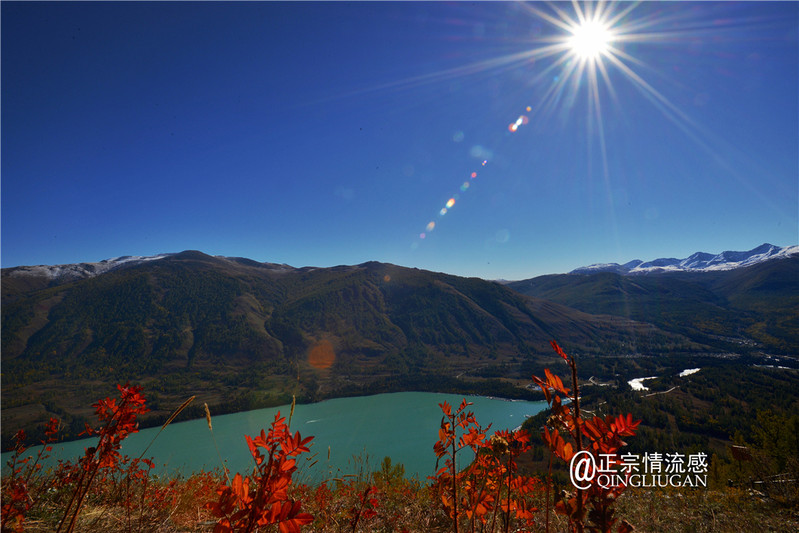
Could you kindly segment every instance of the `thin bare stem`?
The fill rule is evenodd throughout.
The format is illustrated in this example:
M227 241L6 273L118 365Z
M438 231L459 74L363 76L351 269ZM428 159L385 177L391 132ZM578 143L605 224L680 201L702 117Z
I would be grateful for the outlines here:
M204 406L207 423L215 448L227 482L227 485L230 486L230 480L228 470L221 455L218 445L213 432L212 421L210 411L207 403L204 403Z
M580 411L580 404L579 387L577 377L577 368L574 356L570 356L568 361L571 368L573 392L572 400L574 408L575 438L578 452L583 451ZM577 515L579 519L576 523L577 532L583 532L583 517L584 513L583 500L583 489L577 487Z
M546 489L545 523L546 532L549 533L550 529L549 527L550 523L550 501L552 478L552 469L553 457L554 453L550 448L549 456L548 469L548 473Z
M510 524L510 520L511 488L511 477L512 479L511 465L513 458L509 452L508 456L508 460L507 471L508 475L507 480L507 508L505 526L505 533L509 533Z
M457 492L457 475L456 456L457 450L454 436L453 434L452 443L452 486L453 508L453 513L454 533L459 533L458 499ZM454 431L455 425L455 417L451 415L449 420Z
M170 416L167 420L162 426L157 434L153 438L148 445L140 455L139 458L140 459L144 456L154 442L165 428L195 399L195 396L193 395L182 403Z

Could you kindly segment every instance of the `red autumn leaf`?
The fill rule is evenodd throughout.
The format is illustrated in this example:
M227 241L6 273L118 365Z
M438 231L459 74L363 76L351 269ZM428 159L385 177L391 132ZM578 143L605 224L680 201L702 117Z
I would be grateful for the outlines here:
M285 440L280 443L281 449L286 456L291 456L310 451L306 445L314 438L310 437L302 440L299 431L292 436L290 434Z
M612 427L618 435L625 436L633 436L635 433L641 421L639 420L633 423L632 414L628 413L627 415L619 415L611 424Z
M267 436L262 428L260 434L254 439L247 439L252 441L254 447L261 447L267 449L269 448L269 444L267 441Z
M253 500L249 495L249 478L242 478L241 474L237 473L231 482L231 489L233 493L242 504L247 504Z
M549 388L544 380L541 379L534 375L533 374L532 380L540 387L544 394L546 399L547 403L551 403L551 394Z
M555 450L557 449L557 444L559 440L563 441L562 440L557 429L554 429L550 432L547 426L544 426L543 438L546 443L550 449Z
M482 517L488 513L493 502L493 498L488 494L484 493L482 498L478 501L474 507L474 512L478 517L482 519Z
M461 412L465 410L465 408L474 404L471 402L467 402L465 398L463 398L461 403L458 409L458 412Z
M570 443L565 443L562 449L561 457L562 457L564 461L569 462L572 458L574 454L572 444Z
M545 373L547 380L547 384L552 388L566 395L569 395L569 389L565 388L561 379L556 375L552 374L548 368L545 368Z
M261 465L263 458L257 448L257 446L253 440L249 435L245 435L245 439L252 455L257 465Z
M296 461L293 459L287 459L280 462L278 470L282 473L292 473L296 468Z
M300 533L300 526L313 522L314 518L313 516L307 513L299 513L291 518L279 522L279 528L281 533ZM297 502L298 506L299 502Z
M553 340L549 342L557 354L561 356L564 360L568 362L569 358L557 343L557 342Z
M594 417L592 419L584 421L583 428L584 433L593 440L598 440L604 437L608 433L609 429L608 427L602 419L598 417Z

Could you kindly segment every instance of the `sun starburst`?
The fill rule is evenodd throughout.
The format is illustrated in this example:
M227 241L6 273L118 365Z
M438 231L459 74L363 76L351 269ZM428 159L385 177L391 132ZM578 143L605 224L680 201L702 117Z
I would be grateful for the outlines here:
M656 19L636 18L633 13L639 2L580 2L573 0L570 8L558 3L547 3L548 9L544 9L535 4L523 4L531 15L550 24L559 32L555 35L538 40L536 46L529 51L532 59L553 59L535 76L534 83L551 80L537 107L538 113L550 113L560 109L572 109L579 95L585 94L587 106L586 120L588 140L598 142L604 173L607 174L607 154L603 120L603 104L600 93L620 106L612 80L626 80L662 111L664 115L685 130L692 130L691 120L639 74L635 69L644 66L640 59L630 56L624 49L627 43L644 43L658 40L657 32L652 32L652 26L658 23Z
M613 41L614 37L613 33L602 20L589 20L582 23L575 27L571 31L571 36L568 41L572 53L580 59L586 61L595 61L607 52L609 46Z
M673 43L677 37L695 38L699 31L691 22L689 12L661 12L654 14L650 10L636 11L641 2L587 1L572 0L570 4L558 2L529 2L514 4L536 21L535 32L528 48L450 69L405 80L392 86L411 86L463 77L517 70L531 73L527 86L535 88L535 105L526 107L526 112L508 125L508 132L514 133L527 123L552 123L546 119L555 115L565 122L577 118L586 125L585 145L589 180L593 175L595 157L600 159L599 173L603 176L609 197L612 189L604 120L609 116L606 107L624 112L630 98L622 86L628 83L671 122L704 149L714 153L707 139L712 136L647 80L652 73L664 74L638 54L648 45L658 43ZM419 238L425 238L437 225L432 220ZM438 215L443 216L452 206L447 204ZM468 187L468 181L460 188L463 193ZM578 117L574 114L585 111L585 115ZM548 29L538 21L550 25Z

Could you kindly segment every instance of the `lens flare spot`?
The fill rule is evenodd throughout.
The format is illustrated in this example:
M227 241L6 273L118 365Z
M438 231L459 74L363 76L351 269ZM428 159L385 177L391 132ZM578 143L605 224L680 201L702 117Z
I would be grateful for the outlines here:
M531 106L527 106L526 109L527 112L531 112L532 109Z
M419 237L420 239L424 239L426 238L426 234L423 232L421 233L420 233Z
M486 165L488 161L487 160L483 160L482 165L483 166L485 166Z
M509 131L514 132L518 130L518 128L529 123L529 118L524 115L520 115L515 122L509 125Z
M470 151L470 155L476 159L483 160L489 160L493 158L493 153L491 150L480 145L476 145L471 147Z
M436 225L434 221L432 221L427 224L426 229L427 232L433 231Z
M328 369L334 364L336 357L334 349L331 343L326 340L322 340L313 345L309 351L308 356L308 361L311 366L317 369Z
M441 209L439 213L441 215L439 216L443 216L447 213L448 209L445 207Z
M391 281L391 279L390 275L386 274L383 278L383 281L387 283Z
M471 178L473 179L477 177L477 173L476 172L472 172L471 174Z
M450 209L454 206L456 201L454 198L451 198L447 201L446 206L449 210Z
M460 188L461 191L464 192L470 187L470 183L467 181L462 184Z

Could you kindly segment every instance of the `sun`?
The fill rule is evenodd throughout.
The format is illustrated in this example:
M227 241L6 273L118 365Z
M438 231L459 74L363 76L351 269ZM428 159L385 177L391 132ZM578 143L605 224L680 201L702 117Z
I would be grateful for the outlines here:
M575 26L570 30L572 35L567 42L569 48L574 55L580 59L586 61L596 61L603 55L607 53L609 46L614 40L614 36L607 24L600 20L587 20Z

